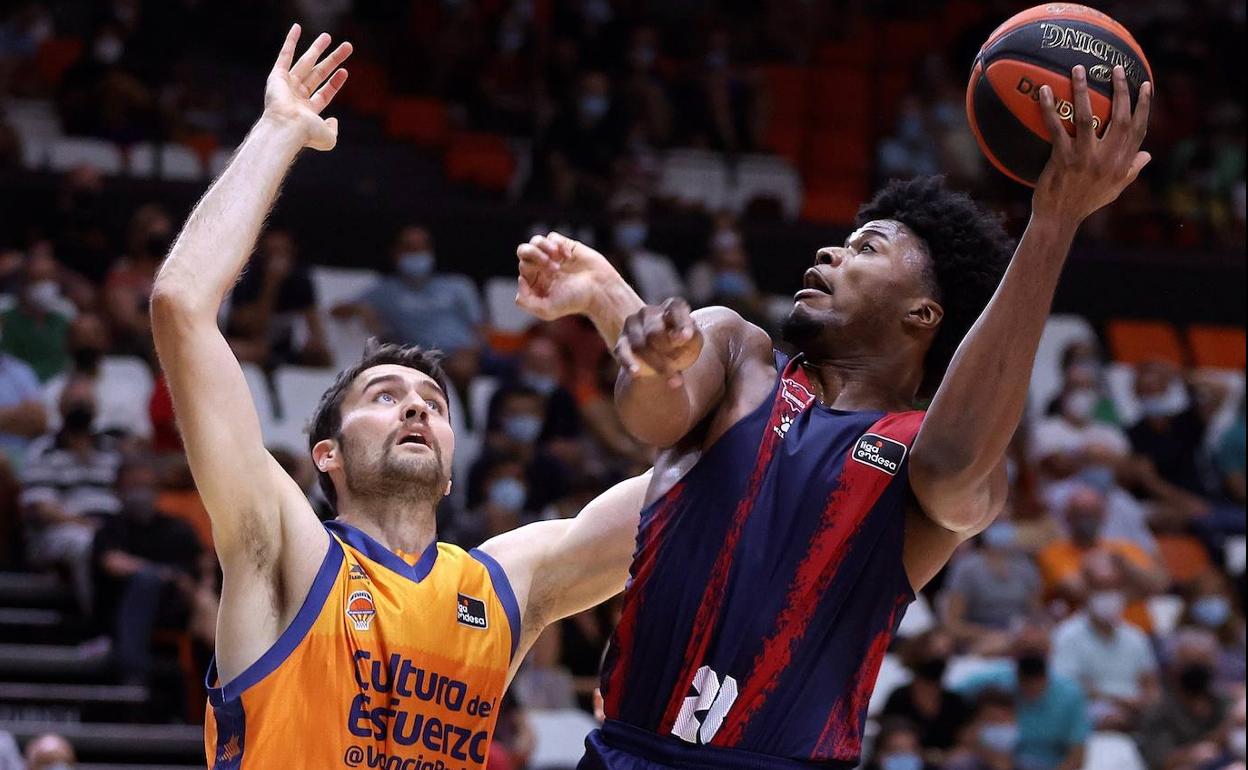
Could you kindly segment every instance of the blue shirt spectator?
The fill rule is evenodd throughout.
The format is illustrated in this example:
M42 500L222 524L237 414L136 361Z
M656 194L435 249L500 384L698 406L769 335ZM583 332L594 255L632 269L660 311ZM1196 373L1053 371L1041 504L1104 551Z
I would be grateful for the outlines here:
M46 427L46 412L44 408L38 378L31 367L19 359L6 353L0 353L0 448L14 467L20 467L20 462L32 438L42 434Z

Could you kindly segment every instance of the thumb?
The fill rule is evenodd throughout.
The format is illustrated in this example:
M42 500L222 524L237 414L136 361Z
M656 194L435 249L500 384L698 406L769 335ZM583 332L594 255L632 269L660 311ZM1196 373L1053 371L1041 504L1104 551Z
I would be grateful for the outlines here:
M325 124L332 136L337 137L338 131L338 119L335 117L330 117L325 120Z

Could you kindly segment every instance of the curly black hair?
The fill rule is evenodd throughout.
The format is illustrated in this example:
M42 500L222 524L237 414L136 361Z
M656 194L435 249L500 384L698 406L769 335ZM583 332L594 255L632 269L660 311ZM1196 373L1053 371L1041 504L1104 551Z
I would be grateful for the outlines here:
M341 406L351 385L359 374L372 367L388 364L403 366L425 373L434 380L444 393L448 392L445 374L441 366L442 352L435 350L427 350L417 346L403 346L390 343L382 344L370 337L360 361L339 373L334 382L323 394L311 419L308 430L310 450L322 440L329 438L339 438L342 424ZM336 494L330 475L318 470L318 483L328 501L336 507Z
M905 180L893 180L858 211L855 227L874 220L893 220L904 224L923 241L928 255L934 296L944 310L943 319L924 362L924 378L919 395L927 398L935 393L959 344L991 299L1009 263L1014 246L998 217L983 211L966 195L948 188L943 176L928 176Z

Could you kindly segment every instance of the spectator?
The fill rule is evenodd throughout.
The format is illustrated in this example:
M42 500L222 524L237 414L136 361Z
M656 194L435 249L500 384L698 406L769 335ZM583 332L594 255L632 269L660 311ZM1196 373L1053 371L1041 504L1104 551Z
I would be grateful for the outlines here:
M755 144L755 137L762 121L757 113L758 103L751 81L733 63L733 36L728 28L720 27L709 32L702 63L692 63L690 75L678 94L677 103L682 110L678 123L684 130L681 139L687 144L698 147L708 147L731 155L749 151Z
M529 336L519 358L519 364L513 378L502 385L491 398L489 422L493 426L499 420L496 411L500 403L515 389L536 392L543 400L542 428L538 438L543 443L555 440L579 438L582 433L580 416L575 397L564 385L566 364L564 352L553 339L540 335Z
M520 526L523 521L532 517L525 505L528 494L524 465L516 459L501 456L484 473L484 498L476 511L465 517L466 522L456 524L455 531L466 543L479 543Z
M999 519L979 536L979 550L966 552L954 562L945 589L943 605L944 624L959 645L978 655L1000 655L1009 644L1011 630L1018 620L1039 615L1042 583L1039 572L1030 558L1019 550L1016 541L1016 528L1011 521Z
M398 232L391 255L394 274L383 278L376 286L352 302L339 305L331 311L339 318L362 317L373 333L389 342L418 345L454 356L458 351L478 347L482 342L481 328L484 318L479 291L468 276L436 271L437 265L432 237L427 229L418 225L407 225Z
M536 709L568 709L577 706L572 673L560 663L561 653L561 632L558 624L553 624L542 631L517 674L513 686L517 700L527 708Z
M540 510L563 494L566 486L567 470L561 461L539 445L544 419L544 401L539 393L529 388L517 387L510 390L497 404L496 421L487 428L484 452L469 471L467 501L468 508L474 508L484 501L488 492L486 482L490 475L490 470L502 461L515 461L524 468L524 479L528 489L523 509L531 511Z
M1046 627L1030 623L1019 628L1014 635L1012 648L1013 666L979 674L960 684L958 690L971 699L981 691L998 690L1015 695L1019 729L1018 760L1028 770L1076 770L1083 765L1086 743L1092 730L1087 704L1079 685L1072 680L1049 671L1049 634Z
M766 328L770 323L763 298L754 282L749 259L737 231L728 227L732 224L730 219L727 225L720 223L712 235L708 259L693 266L689 272L689 298L696 306L719 305L733 309L749 320Z
M262 237L255 257L232 293L227 330L231 346L240 360L257 363L268 371L284 364L318 367L330 365L330 359L324 329L318 312L315 289L306 266L299 261L294 241L288 230L272 229Z
M1245 468L1248 463L1246 456L1246 430L1244 406L1242 402L1234 421L1222 434L1216 443L1214 462L1219 477L1220 491L1231 502L1243 508L1246 500Z
M875 739L871 758L863 766L864 770L931 770L940 766L925 763L919 734L912 724L901 718L885 718Z
M1186 386L1177 367L1164 362L1151 362L1138 365L1135 374L1134 390L1142 412L1141 419L1127 431L1134 451L1149 460L1163 480L1193 494L1204 494L1205 490L1197 464L1206 429L1204 421L1194 407Z
M1063 350L1061 358L1061 368L1063 379L1062 393L1082 389L1093 389L1100 395L1092 411L1092 420L1113 425L1121 424L1114 401L1105 391L1103 373L1104 369L1103 356L1097 343L1091 339L1082 339L1071 343ZM1060 394L1049 402L1045 413L1050 416L1057 416L1061 414L1064 397Z
M19 469L31 439L43 434L47 428L47 416L41 398L38 377L27 363L7 353L0 352L0 446L6 466ZM2 318L0 320L0 334L4 331Z
M60 735L52 734L45 734L31 740L27 745L25 753L26 770L72 770L77 760L73 748L67 740Z
M167 213L156 204L147 204L139 208L132 217L128 233L127 254L119 259L109 271L104 288L104 299L107 318L113 329L115 352L148 358L152 350L150 323L148 309L152 284L157 268L172 246L173 226Z
M96 432L109 433L119 437L131 437L145 441L151 439L153 434L150 399L145 391L146 380L136 381L136 373L145 375L146 362L139 359L108 359L106 354L110 347L108 330L102 319L94 314L82 313L70 323L68 341L71 365L67 371L49 381L44 387L44 396L51 416L51 427L54 431L60 425L55 410L66 382L71 379L86 379L92 384L97 408L93 428Z
M1152 770L1169 770L1195 766L1201 759L1211 753L1206 743L1213 740L1226 718L1226 706L1213 690L1214 668L1218 650L1217 639L1207 630L1184 629L1177 634L1172 661L1168 667L1160 702L1151 707L1143 716L1136 739L1142 753Z
M111 517L100 529L95 542L95 561L102 577L97 591L99 614L112 629L117 666L123 682L129 684L147 684L151 671L151 634L156 627L185 629L196 592L201 548L194 531L186 523L160 512L156 507L157 477L149 457L136 456L128 459L117 472L116 490L121 502L120 515Z
M1103 500L1104 516L1100 531L1103 538L1130 543L1152 557L1159 556L1159 544L1150 526L1150 513L1160 522L1168 521L1166 517L1157 515L1158 506L1143 503L1116 483L1112 474L1101 475L1093 470L1080 475L1050 482L1043 492L1044 503L1050 511L1066 511L1074 495L1090 492L1098 494ZM1059 522L1061 536L1069 536L1069 530Z
M69 571L78 607L86 616L92 607L91 547L100 518L117 514L120 505L113 488L121 458L107 437L96 434L92 430L96 409L92 384L84 378L76 378L67 382L61 396L61 427L57 432L43 436L31 444L23 468L20 501L27 524L27 556L32 565L44 567L57 566Z
M1224 724L1216 737L1218 755L1200 765L1198 770L1244 770L1246 758L1246 709L1242 685L1240 692L1228 714Z
M626 121L620 105L614 102L610 78L603 72L590 70L580 75L575 95L571 104L566 104L552 123L538 153L539 165L548 174L551 191L559 204L601 205L608 195L615 160L623 149Z
M1096 387L1072 382L1067 384L1060 397L1061 405L1059 414L1039 419L1031 436L1031 461L1039 463L1042 471L1050 478L1062 479L1077 474L1084 477L1092 475L1112 477L1115 467L1130 453L1130 445L1124 433L1117 426L1095 419L1095 411L1104 394Z
M954 650L954 641L951 635L937 628L929 631L911 640L905 651L904 661L914 676L912 682L895 690L887 700L882 715L906 719L917 733L926 758L938 764L955 744L960 732L970 719L969 709L961 696L945 688L942 683L949 659Z
M4 730L0 730L0 770L25 770L26 766L16 742L12 735Z
M1124 620L1124 581L1119 571L1111 565L1090 572L1086 580L1087 597L1086 610L1073 615L1059 625L1054 632L1052 663L1054 672L1077 681L1090 699L1092 718L1098 729L1126 731L1134 729L1141 713L1157 702L1158 690L1157 663L1148 637L1136 626Z
M1016 754L1020 733L1013 697L1007 693L989 689L979 694L975 703L973 720L969 729L968 750L946 764L946 770L1023 770L1021 763L1017 761Z
M602 350L596 367L582 377L577 394L582 422L600 450L606 454L609 462L620 469L624 475L636 475L652 465L651 451L635 439L625 429L614 406L613 395L619 368L617 361L610 351Z
M1215 667L1215 685L1220 693L1230 692L1233 687L1244 684L1246 671L1244 651L1246 642L1245 621L1239 600L1234 595L1225 576L1218 571L1208 570L1195 581L1191 588L1179 625L1204 629L1215 635L1218 651Z
M1151 623L1145 602L1147 597L1164 590L1168 583L1168 575L1145 551L1130 542L1105 537L1102 532L1106 516L1105 498L1090 487L1081 487L1072 492L1067 501L1065 515L1069 536L1046 547L1038 554L1038 563L1045 586L1045 594L1049 599L1062 601L1072 608L1081 608L1091 598L1093 581L1104 580L1106 573L1121 577L1126 605L1126 618L1141 629L1151 630Z
M16 305L0 315L4 333L0 349L29 363L41 382L46 381L63 370L68 365L67 344L68 327L74 313L73 305L63 297L56 279L57 264L46 247L32 252L26 259Z
M610 261L622 269L622 274L631 278L631 283L646 303L657 304L671 297L684 295L684 283L670 258L645 248L649 233L646 199L642 195L629 191L621 191L612 198L609 205L611 221L611 247L604 252Z

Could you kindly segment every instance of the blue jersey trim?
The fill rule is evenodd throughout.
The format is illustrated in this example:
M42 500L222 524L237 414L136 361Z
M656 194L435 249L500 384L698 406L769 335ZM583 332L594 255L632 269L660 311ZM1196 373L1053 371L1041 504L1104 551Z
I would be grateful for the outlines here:
M478 549L474 549L469 552L472 557L484 565L489 573L494 590L506 612L511 632L511 658L514 659L518 646L520 635L520 616L518 604L509 580L503 568L492 556Z
M400 557L362 531L340 520L325 521L325 527L353 548L365 554L369 559L382 565L397 574L417 583L421 582L433 568L438 554L436 539L427 547L415 565L410 565Z
M241 700L235 700L225 704L212 706L212 713L217 729L216 744L211 762L212 770L241 770L246 744L246 714ZM229 746L236 741L236 746Z
M320 614L327 598L336 581L344 556L342 548L333 537L328 537L329 546L308 593L295 617L273 645L255 662L237 677L222 686L217 686L218 673L214 656L210 662L206 678L206 686L210 703L215 707L223 706L237 699L245 690L259 682L279 667L302 641Z

